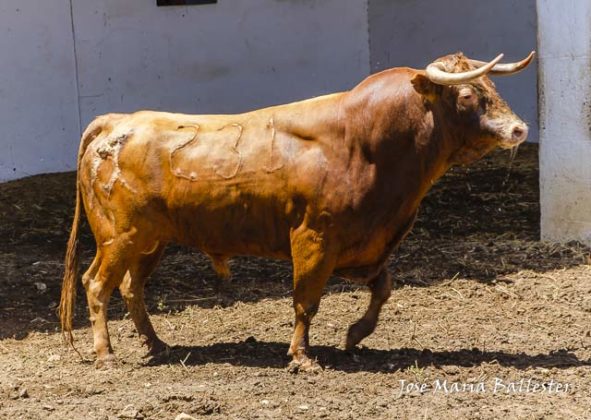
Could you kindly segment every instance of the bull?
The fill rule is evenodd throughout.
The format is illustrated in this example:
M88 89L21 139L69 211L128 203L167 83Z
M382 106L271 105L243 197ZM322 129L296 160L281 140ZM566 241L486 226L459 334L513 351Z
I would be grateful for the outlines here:
M83 207L96 242L96 255L82 278L88 302L97 367L115 362L107 326L107 308L112 291L118 286L138 333L148 347L148 355L156 355L168 348L153 329L144 304L144 284L160 259L167 244L173 242L193 247L209 255L218 274L228 276L227 259L238 254L289 260L293 263L294 330L289 350L291 365L302 370L318 368L308 354L310 324L318 309L324 287L331 273L370 287L371 300L365 314L347 330L346 349L351 349L375 330L381 308L391 294L391 278L386 269L387 259L411 230L421 201L434 183L453 165L469 164L497 147L513 149L527 138L528 128L500 97L488 75L512 75L528 66L535 52L518 63L499 64L502 54L489 62L474 61L459 53L439 58L424 69L394 68L369 76L352 90L236 115L193 115L147 111L130 114L109 114L95 118L83 133L78 154L76 203L72 230L69 238L59 311L62 329L72 343L72 319L76 289L78 232Z

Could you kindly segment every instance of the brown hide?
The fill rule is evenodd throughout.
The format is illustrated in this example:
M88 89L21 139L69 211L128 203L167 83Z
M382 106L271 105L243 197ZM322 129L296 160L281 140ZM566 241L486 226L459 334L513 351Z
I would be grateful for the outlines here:
M143 307L143 284L169 241L197 247L214 258L216 269L226 275L225 259L235 255L252 255L293 260L294 268L294 305L296 312L296 329L289 352L299 364L305 361L309 323L317 308L323 286L332 272L370 285L373 300L365 317L352 327L346 344L349 349L374 329L380 307L389 295L389 276L382 270L387 257L411 229L419 204L431 186L452 164L472 162L497 146L512 147L525 139L520 136L528 130L497 94L491 81L486 76L459 86L434 85L420 69L396 68L369 77L350 91L237 115L189 115L147 111L98 117L86 130L81 144L79 166L79 193L97 244L97 257L84 277L99 361L112 357L104 307L113 288L119 286L140 334L145 337L151 351L162 348ZM474 67L460 53L440 59L454 73ZM62 325L68 330L68 296L62 298ZM73 281L66 272L63 289Z

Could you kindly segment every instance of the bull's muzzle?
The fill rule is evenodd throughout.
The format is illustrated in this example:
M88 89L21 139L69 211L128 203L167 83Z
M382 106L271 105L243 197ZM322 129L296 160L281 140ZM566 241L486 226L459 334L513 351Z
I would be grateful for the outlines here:
M529 130L528 126L522 122L516 122L510 126L506 133L505 138L500 145L502 148L509 149L513 148L524 142L527 138Z

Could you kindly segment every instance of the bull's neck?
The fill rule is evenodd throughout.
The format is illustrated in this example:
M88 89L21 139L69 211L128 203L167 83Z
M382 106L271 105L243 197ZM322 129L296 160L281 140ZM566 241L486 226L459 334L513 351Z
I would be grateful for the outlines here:
M383 128L379 133L374 132L373 149L372 158L376 161L377 170L375 195L383 202L386 220L392 221L414 214L425 196L438 179L446 173L454 163L454 154L463 147L464 139L453 130L453 126L438 109L427 104L410 103L412 108L402 117L406 120L401 123L400 117L376 123Z
M442 177L455 163L454 158L465 145L464 135L459 131L454 129L454 125L440 108L425 103L425 111L422 126L425 130L419 131L415 134L413 143L417 161L415 165L422 170L422 175L426 185L426 189L421 193L424 195L436 181Z
M392 170L397 172L397 179L405 179L410 185L414 186L418 202L422 199L436 181L442 177L453 164L453 156L463 143L463 139L455 134L449 123L438 109L425 104L425 108L419 114L420 118L412 119L407 132L401 134L399 139L388 139L392 144L392 153L399 157L401 168L405 173L414 175L415 180L409 180L393 166Z

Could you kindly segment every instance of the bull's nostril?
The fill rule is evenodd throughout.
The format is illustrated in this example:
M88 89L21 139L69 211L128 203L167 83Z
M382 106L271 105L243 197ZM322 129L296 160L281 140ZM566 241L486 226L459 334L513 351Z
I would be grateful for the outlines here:
M512 132L512 135L513 139L518 140L522 140L526 135L527 131L521 127L515 127Z

